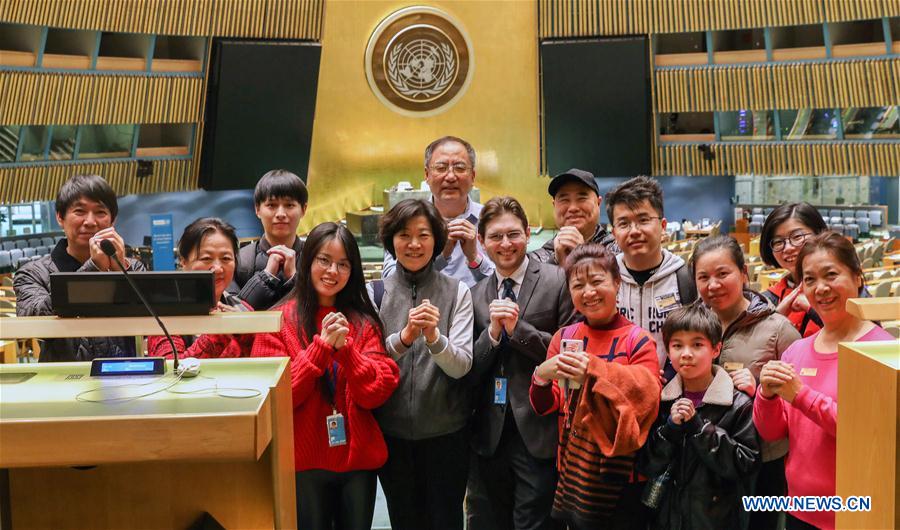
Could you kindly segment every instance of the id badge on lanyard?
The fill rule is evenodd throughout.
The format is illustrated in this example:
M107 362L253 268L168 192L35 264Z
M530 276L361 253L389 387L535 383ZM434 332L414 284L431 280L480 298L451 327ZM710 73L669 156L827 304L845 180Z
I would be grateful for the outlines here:
M331 392L332 410L332 414L326 417L326 425L329 447L344 446L347 442L345 423L345 419L343 415L337 411L335 403L336 399L337 379L337 364L333 363L331 370L326 370L327 383Z
M505 377L494 377L495 384L494 391L494 404L507 405L507 395L508 379Z

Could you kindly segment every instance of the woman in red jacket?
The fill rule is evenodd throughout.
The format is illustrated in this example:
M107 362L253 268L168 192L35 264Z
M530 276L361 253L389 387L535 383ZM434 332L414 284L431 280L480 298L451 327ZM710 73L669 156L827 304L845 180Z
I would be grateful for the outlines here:
M370 411L385 402L399 383L399 371L395 362L385 354L382 325L366 291L359 251L353 236L347 228L335 223L323 223L311 231L304 245L292 299L278 308L283 314L281 332L257 335L252 356L289 356L294 410L295 460L299 528L314 530L325 529L370 529L376 492L376 470L386 462L387 453L384 438Z
M650 334L623 317L616 308L616 295L621 281L616 258L599 243L579 245L566 259L565 272L574 307L584 318L583 322L562 328L551 338L546 361L535 369L530 390L530 401L537 415L559 412L558 480L551 516L567 525L570 530L601 528L616 530L646 527L650 513L639 503L643 486L634 469L636 454L647 438L658 411L660 391L656 344Z
M796 261L801 248L806 240L827 230L827 225L816 208L806 202L782 204L770 213L762 227L760 239L760 253L763 260L768 266L786 269L790 272L766 291L761 294L768 299L777 307L777 311L787 317L803 337L809 337L823 327L821 319L815 312L799 285L800 281L796 271Z

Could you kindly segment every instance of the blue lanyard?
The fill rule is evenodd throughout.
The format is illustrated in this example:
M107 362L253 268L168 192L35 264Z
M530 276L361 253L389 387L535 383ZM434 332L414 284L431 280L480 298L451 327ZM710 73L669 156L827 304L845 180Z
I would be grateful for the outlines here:
M326 368L325 372L327 385L329 390L330 396L330 400L334 407L336 400L337 372L338 367L336 361L333 361L331 369Z

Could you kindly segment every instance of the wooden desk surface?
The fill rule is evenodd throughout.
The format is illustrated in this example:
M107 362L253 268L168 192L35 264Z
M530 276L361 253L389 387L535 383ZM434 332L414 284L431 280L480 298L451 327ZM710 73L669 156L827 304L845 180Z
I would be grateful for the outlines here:
M7 378L14 374L36 374L25 381L3 384L0 405L0 468L72 465L161 460L258 459L272 438L269 422L270 392L287 366L287 358L247 358L243 359L201 359L201 377L178 380L173 374L170 360L166 376L140 380L141 385L122 377L112 380L90 377L90 363L60 363L0 365L0 375ZM217 384L219 388L249 389L227 393L251 397L229 398L210 392ZM121 399L115 403L79 402L78 395L90 399ZM152 395L128 400L123 399L155 391L162 390ZM66 451L59 451L60 440L65 440Z
M847 302L847 311L858 318L868 320L887 321L900 320L900 298L896 297L881 297L879 298L861 298L849 299Z
M836 445L836 494L843 496L871 496L871 510L858 512L836 512L836 527L842 529L857 529L896 528L900 518L898 510L898 481L900 469L897 465L897 444L900 437L897 427L900 423L898 384L900 384L900 343L893 341L841 343L839 347L837 383L838 397Z
M168 391L126 401L105 404L77 401L74 397L85 390L103 387L105 393L135 393L164 382L158 378L145 388L120 380L99 382L88 375L89 363L64 363L0 366L0 377L29 372L37 374L25 381L0 385L0 467L8 469L8 488L0 493L0 506L6 506L12 528L100 529L113 530L138 526L149 528L188 528L206 511L226 528L296 528L292 415L290 379L287 358L202 359L200 377L179 382ZM248 388L260 393L241 399L236 396ZM219 395L208 392L216 385ZM164 379L175 380L170 372Z
M0 340L0 352L2 352L2 363L17 363L17 341L6 341Z
M27 338L64 338L106 336L149 336L162 334L153 317L87 318L62 318L55 316L37 316L5 319L0 327L0 339ZM281 327L281 311L260 311L258 312L234 312L195 316L160 317L172 335L183 335L208 333L217 334L265 333L279 331Z

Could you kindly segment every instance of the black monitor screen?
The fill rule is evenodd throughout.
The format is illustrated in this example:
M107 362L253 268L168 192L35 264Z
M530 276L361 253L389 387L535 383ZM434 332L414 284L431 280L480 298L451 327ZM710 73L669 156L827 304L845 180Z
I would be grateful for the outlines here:
M96 317L135 316L145 316L149 314L138 296L122 274L117 272L103 272L55 273L51 275L51 299L54 310L59 316L92 316ZM160 315L195 315L208 313L215 305L215 296L213 276L212 272L134 272L129 274L154 310Z

